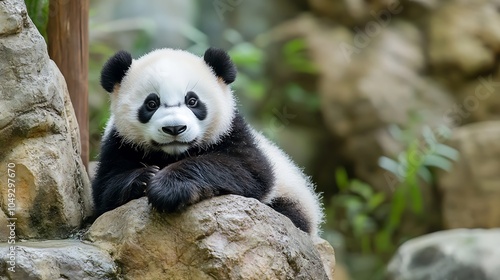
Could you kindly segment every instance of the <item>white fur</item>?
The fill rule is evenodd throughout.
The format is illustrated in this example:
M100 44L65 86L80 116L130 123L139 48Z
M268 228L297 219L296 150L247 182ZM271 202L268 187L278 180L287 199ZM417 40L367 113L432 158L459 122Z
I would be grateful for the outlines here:
M181 50L159 49L133 61L120 86L115 88L111 98L111 110L117 130L122 137L128 142L140 146L149 146L152 140L161 144L167 144L174 141L187 142L195 141L196 145L208 145L216 143L224 135L229 131L234 112L235 102L230 87L218 79L202 58ZM142 124L137 119L137 113L147 96L153 92L160 96L161 105L149 122ZM195 92L208 109L207 117L201 121L185 106L185 96L188 91ZM177 136L171 136L161 131L162 126L172 126L174 125L187 125L187 131ZM165 152L171 154L178 154L188 150L188 145L175 145L161 146ZM210 108L217 108L217 110L210 110Z
M322 208L319 202L321 197L314 192L314 186L311 181L283 151L258 132L252 129L252 132L258 144L258 146L265 154L272 166L275 177L275 184L270 194L264 199L263 203L270 203L274 197L284 197L297 202L302 206L303 213L307 216L307 220L311 222L311 235L319 235L319 226L323 221L323 213Z

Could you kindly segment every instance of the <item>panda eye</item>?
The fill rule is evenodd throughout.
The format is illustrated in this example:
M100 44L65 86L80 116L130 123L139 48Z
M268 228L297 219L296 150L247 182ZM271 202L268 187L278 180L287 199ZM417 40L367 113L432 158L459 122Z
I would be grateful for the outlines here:
M158 105L156 101L152 100L151 100L147 102L146 105L147 109L150 110L156 110L158 107Z
M195 107L197 104L198 100L196 98L192 97L188 99L187 104L190 107Z

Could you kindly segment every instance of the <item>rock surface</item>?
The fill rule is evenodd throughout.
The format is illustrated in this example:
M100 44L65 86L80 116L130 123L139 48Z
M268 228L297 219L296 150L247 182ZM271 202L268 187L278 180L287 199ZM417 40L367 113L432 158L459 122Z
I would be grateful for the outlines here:
M488 230L478 229L456 229L431 234L419 237L411 240L405 243L400 247L388 266L388 274L390 279L397 280L441 280L445 279L464 280L496 280L500 274L500 229L492 229Z
M0 185L7 186L7 174L12 174L11 189L15 189L15 198L9 197L8 188L3 186L0 191L1 206L4 213L10 217L16 217L16 237L21 238L63 238L68 236L72 230L80 227L83 220L91 214L92 209L89 180L80 157L79 131L64 79L57 67L48 57L45 41L27 16L24 2L20 0L2 0L0 4L0 23L9 23L5 25L0 24L0 101ZM14 212L8 207L9 203L15 203ZM1 234L0 241L5 241L6 237ZM7 169L9 165L14 168Z
M500 142L500 121L492 121L463 126L455 130L449 144L459 150L461 156L450 172L439 172L438 177L438 186L442 194L443 199L442 204L444 225L448 228L470 227L500 227Z
M333 250L330 245L320 240L316 242L322 257L310 237L305 233L297 229L289 219L254 199L231 195L227 195L204 201L190 207L182 213L166 215L152 211L145 198L134 200L123 206L104 214L97 219L88 231L86 238L93 241L95 245L108 251L121 266L122 273L129 279L306 279L326 279L333 274L334 259ZM329 266L326 272L321 258Z
M479 75L489 71L495 70L496 58L500 52L500 17L498 11L498 1L494 0L464 1L453 0L455 1L443 1L443 3L432 15L429 21L428 33L429 45L429 62L435 70L445 73L448 81L455 82L453 78L463 79L475 75ZM465 18L469 20L462 20Z
M5 243L0 243L0 279L24 280L39 279L69 279L73 280L90 279L118 279L117 268L115 264L108 253L92 245L86 244L76 240L49 240L51 241L29 242L16 243L15 256L11 259L12 254L9 249L9 245ZM8 269L13 265L14 271Z
M23 7L19 5L19 1L4 1L0 5L0 36L5 36L18 33L22 30L23 26L26 25L26 21L28 16L26 11Z

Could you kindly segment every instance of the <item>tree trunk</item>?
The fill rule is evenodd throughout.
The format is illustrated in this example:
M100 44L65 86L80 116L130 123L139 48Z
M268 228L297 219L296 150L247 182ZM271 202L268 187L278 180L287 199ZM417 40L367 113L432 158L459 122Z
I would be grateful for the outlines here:
M65 78L78 123L80 132L81 148L81 154L82 160L86 168L88 167L89 155L89 133L88 110L88 32L89 0L50 0L49 8L48 33L48 48L51 59L54 60Z

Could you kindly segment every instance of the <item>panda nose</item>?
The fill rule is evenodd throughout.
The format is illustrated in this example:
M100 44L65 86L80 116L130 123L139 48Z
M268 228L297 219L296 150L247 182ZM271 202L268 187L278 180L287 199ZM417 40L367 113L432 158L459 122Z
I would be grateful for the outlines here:
M180 125L178 126L166 126L162 127L162 131L170 135L175 136L180 134L184 132L187 128L188 127L184 125Z

